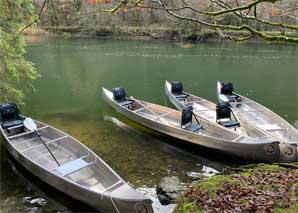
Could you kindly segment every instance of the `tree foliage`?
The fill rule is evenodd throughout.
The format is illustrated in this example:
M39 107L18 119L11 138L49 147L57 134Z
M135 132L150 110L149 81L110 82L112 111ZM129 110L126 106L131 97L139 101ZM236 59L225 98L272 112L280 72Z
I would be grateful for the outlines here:
M36 20L35 11L31 0L0 0L0 102L14 101L19 103L23 103L24 94L24 90L32 88L32 81L36 79L39 76L37 71L31 62L25 59L25 42L22 34L23 30L27 25L32 23Z

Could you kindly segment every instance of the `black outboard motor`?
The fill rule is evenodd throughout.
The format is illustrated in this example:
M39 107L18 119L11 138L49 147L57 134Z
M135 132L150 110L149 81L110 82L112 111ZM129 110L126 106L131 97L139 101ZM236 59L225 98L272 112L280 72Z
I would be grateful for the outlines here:
M193 111L192 113L193 107L191 106L187 106L182 109L181 122L181 128L192 132L196 132L204 128L203 127L203 126L198 123L197 124L193 124L192 121Z
M226 95L229 100L229 102L237 102L241 101L241 99L238 95L233 93L234 89L233 84L230 82L225 82L227 83L222 83L221 91L221 95L222 94Z
M114 100L118 102L122 102L126 100L126 94L124 88L120 87L116 87L118 88L114 88L113 91L112 89L113 95Z
M0 104L0 119L1 125L4 129L8 129L14 127L21 126L23 129L23 119L20 115L20 112L16 104L14 103L4 103Z
M183 86L182 82L177 81L173 81L171 85L172 85L171 90L172 94L180 101L185 101L189 95L184 93L183 92Z
M172 85L171 90L172 93L176 95L180 95L183 94L183 86L182 82L177 81L173 81L171 85Z
M125 92L124 88L120 87L116 88L115 87L112 91L114 100L120 104L118 105L124 106L122 107L126 107L130 109L132 104L134 101L127 98L127 96Z
M234 88L232 83L230 82L225 82L227 83L222 83L221 88L221 93L225 95L233 95Z

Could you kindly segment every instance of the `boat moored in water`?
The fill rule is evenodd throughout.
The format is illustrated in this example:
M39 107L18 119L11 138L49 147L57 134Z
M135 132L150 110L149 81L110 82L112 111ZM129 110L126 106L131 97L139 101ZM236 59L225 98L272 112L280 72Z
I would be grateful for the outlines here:
M185 106L192 106L194 114L201 119L205 120L210 123L219 127L226 130L225 134L229 134L231 131L241 137L247 138L247 140L252 140L256 142L256 144L259 139L261 141L266 138L277 141L274 137L258 128L254 125L249 122L236 114L232 109L229 103L220 103L216 104L212 102L184 91L183 90L183 83L176 81L171 82L165 81L165 92L169 99L172 104L181 111ZM297 161L297 145L293 144L288 144L280 143L279 147L280 149L280 161L290 162ZM225 113L220 112L222 106ZM224 122L228 122L226 126ZM223 120L223 122L219 121Z
M153 212L151 204L151 200L135 190L130 186L97 155L87 147L71 136L49 125L21 116L16 105L12 103L0 104L0 130L4 139L4 143L8 151L16 160L20 164L33 174L45 182L68 195L91 206L96 209L105 212ZM26 128L27 120L36 125L33 130Z
M204 119L200 119L193 115L192 108L188 107L183 108L182 112L166 107L132 98L127 97L123 88L114 88L112 91L102 88L102 94L107 103L111 105L115 110L124 116L146 127L169 136L170 136L198 145L219 150L230 154L245 158L253 159L261 161L273 162L280 161L292 161L293 156L285 159L281 153L279 143L270 137L259 139L246 137L212 124Z
M229 103L233 111L238 117L256 128L277 139L280 143L298 145L298 130L291 125L285 120L275 113L266 107L248 98L238 94L234 92L233 84L229 82L227 83L223 83L217 82L217 97L219 102L224 103Z

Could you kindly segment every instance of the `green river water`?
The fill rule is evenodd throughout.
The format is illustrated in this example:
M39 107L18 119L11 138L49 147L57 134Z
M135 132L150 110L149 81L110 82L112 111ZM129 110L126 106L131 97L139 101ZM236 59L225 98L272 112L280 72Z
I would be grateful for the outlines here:
M35 82L36 92L28 93L26 97L26 105L21 107L23 114L54 126L77 138L98 154L122 177L136 188L153 199L156 212L170 212L173 206L160 206L155 194L155 187L164 176L178 176L182 182L191 182L186 173L193 172L204 173L209 168L220 170L226 165L234 166L241 164L238 160L207 149L187 145L183 142L155 133L132 122L119 115L105 103L100 94L100 88L104 86L110 89L117 86L123 86L129 95L151 102L172 107L164 93L164 80L179 80L183 82L185 90L211 100L216 101L216 81L231 81L238 92L251 98L273 110L292 124L297 126L298 60L297 46L265 44L261 43L202 43L189 48L184 48L174 42L102 40L70 40L54 39L29 44L27 58L34 62L43 76ZM77 202L42 182L24 169L10 157L2 144L0 148L1 155L0 198L2 212L80 212L93 210L81 203Z

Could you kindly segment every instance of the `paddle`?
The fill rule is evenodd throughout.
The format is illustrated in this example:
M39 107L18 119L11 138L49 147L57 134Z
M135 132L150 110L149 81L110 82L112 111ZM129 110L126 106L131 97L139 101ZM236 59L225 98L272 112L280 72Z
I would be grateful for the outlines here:
M28 130L33 131L35 132L40 139L51 155L58 165L59 167L60 165L59 163L53 154L50 150L49 148L42 138L40 134L37 130L37 126L35 122L30 118L26 118L23 123L24 123L24 125Z

